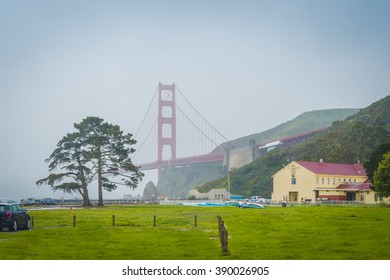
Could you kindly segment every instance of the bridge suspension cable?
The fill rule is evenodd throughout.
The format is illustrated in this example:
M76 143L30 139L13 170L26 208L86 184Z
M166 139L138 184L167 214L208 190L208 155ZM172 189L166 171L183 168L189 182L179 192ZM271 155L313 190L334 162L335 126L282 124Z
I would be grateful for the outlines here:
M228 141L228 139L206 120L184 95L176 85L176 89L179 94L176 97L176 107L178 112L177 117L178 129L177 141L178 139L178 156L183 157L210 153L214 149L221 143Z
M171 109L163 110L163 117L174 118L176 125L176 131L174 135L176 143L176 157L178 158L203 155L208 154L214 150L219 145L229 140L204 118L194 106L189 101L180 90L177 86L173 84L174 88L173 92L167 91L167 95L161 100L164 102L174 99L175 116L172 116L173 113ZM152 109L154 105L159 108L156 103L156 99L160 84L156 89L152 99L149 104L146 112L134 136L137 141L136 151L133 156L136 157L138 162L151 162L156 161L157 147L157 132L156 125L159 117L151 117L151 115L156 115ZM163 137L172 137L173 133L169 128L162 126ZM162 157L167 159L171 158L168 154ZM150 128L145 132L146 126ZM175 95L175 92L180 93Z
M158 119L156 118L152 126L144 139L136 150L133 155L135 157L142 148L148 139L156 125Z
M180 94L184 99L190 106L201 118L207 125L221 137L225 141L230 141L223 135L213 126L196 110L188 100L183 94L177 86L176 87L176 88Z
M146 119L147 115L148 115L154 100L156 96L158 91L158 87L157 87L154 94L152 99L144 116L134 136L135 139L137 137L139 132L140 132L141 128L143 125ZM148 136L150 134L149 132Z

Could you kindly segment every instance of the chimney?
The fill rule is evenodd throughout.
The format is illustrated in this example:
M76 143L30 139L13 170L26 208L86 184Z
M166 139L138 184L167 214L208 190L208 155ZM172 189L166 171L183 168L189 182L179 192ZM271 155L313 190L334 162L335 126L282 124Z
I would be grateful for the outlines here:
M321 166L324 162L324 161L321 157L320 162Z
M358 168L357 166L358 170L359 175L361 172L361 167L360 160L358 160Z

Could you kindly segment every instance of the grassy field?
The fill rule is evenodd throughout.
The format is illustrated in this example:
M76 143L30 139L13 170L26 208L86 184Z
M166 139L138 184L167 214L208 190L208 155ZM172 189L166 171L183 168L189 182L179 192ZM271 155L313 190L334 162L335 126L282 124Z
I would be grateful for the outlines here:
M231 259L256 260L266 259L273 260L288 260L292 259L307 260L333 260L354 259L367 260L390 259L390 208L378 207L367 208L357 207L269 207L265 209L241 209L233 207L202 207L180 206L139 205L141 206L114 206L84 209L30 210L30 215L34 217L34 228L28 231L22 230L18 232L0 232L0 260L23 260L27 259L42 260L132 260L152 259L163 260L185 260L194 259L198 260ZM217 223L217 215L221 216L225 223L229 236L229 254L221 254ZM194 226L194 215L197 215L197 227ZM73 227L73 216L76 216L76 226ZM156 215L156 227L152 224ZM113 226L113 215L115 215L115 226Z

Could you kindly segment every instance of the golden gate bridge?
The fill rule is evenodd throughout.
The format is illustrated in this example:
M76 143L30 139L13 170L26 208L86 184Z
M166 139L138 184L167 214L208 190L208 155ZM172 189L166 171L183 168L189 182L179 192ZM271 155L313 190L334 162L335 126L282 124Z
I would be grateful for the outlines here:
M229 140L210 124L191 104L174 83L170 85L159 83L155 93L144 117L134 137L137 139L142 129L145 124L152 107L157 96L157 116L152 123L151 127L144 137L136 151L135 156L141 153L146 149L151 149L153 145L152 143L157 136L157 160L139 164L141 170L145 170L158 169L158 179L160 180L163 168L177 166L184 166L208 162L222 162L224 158L223 151L213 151L216 147L224 142ZM157 135L155 134L157 129Z
M224 150L220 144L230 141L205 119L191 104L175 84L162 84L160 81L141 123L134 136L138 143L134 156L136 164L142 171L158 169L158 180L160 181L163 168L170 167L186 166L191 165L210 162L222 162L229 170L229 150L237 148L230 142L229 149ZM294 136L273 140L278 142L281 146L292 145L304 141L314 132L322 131L324 128L305 132ZM255 143L253 160L259 156L267 143ZM155 158L145 161L144 155L148 154ZM151 110L154 105L157 110L157 116L153 115ZM142 163L137 163L139 154L143 156ZM221 149L216 149L219 145ZM150 128L145 130L146 126ZM138 139L144 139L139 142ZM155 157L157 152L157 160Z

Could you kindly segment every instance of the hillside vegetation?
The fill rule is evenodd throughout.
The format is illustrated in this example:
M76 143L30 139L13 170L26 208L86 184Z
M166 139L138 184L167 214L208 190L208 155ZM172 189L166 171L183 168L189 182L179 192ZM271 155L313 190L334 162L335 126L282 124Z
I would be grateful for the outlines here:
M158 187L159 192L169 195L169 197L187 199L189 195L189 190L194 189L202 185L207 182L211 181L216 180L224 176L226 173L221 163L206 163L184 167L176 168L175 167L169 168L164 168L163 173L162 180L159 182Z
M231 175L231 189L233 194L241 194L246 196L255 195L261 195L267 197L271 197L272 187L272 175L289 162L295 160L316 161L323 159L328 162L341 163L354 163L358 160L365 161L379 144L390 141L390 96L387 96L355 114L342 121L336 121L326 130L315 134L308 141L292 147L276 149L270 152L263 157L235 171ZM204 192L210 189L227 186L227 177L207 183L198 189Z
M242 147L247 146L249 142L253 139L258 143L262 143L287 137L313 130L330 126L334 121L343 120L352 115L356 114L361 109L327 109L325 110L316 110L304 113L291 120L286 122L266 131L242 137L223 144L216 148L219 152L224 147Z
M224 147L240 147L247 146L252 138L258 143L261 143L295 135L308 131L330 126L334 121L341 120L356 113L360 109L330 109L328 110L319 110L304 113L293 119L276 127L263 132L243 137L223 144ZM157 185L159 192L177 198L188 198L188 190L201 186L206 183L212 181L217 180L225 176L227 172L220 163L209 163L179 168L164 168L162 179ZM209 186L218 187L226 187L228 182L221 181L214 182ZM223 146L219 146L215 151L221 151ZM209 189L206 186L204 190ZM241 179L246 180L246 177ZM252 194L252 191L247 192Z

